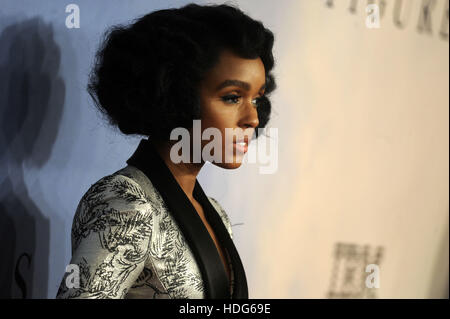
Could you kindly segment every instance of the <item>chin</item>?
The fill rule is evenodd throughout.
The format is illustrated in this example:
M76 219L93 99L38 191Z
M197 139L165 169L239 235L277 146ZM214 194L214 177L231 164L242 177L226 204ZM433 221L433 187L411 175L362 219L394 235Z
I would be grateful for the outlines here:
M242 164L242 162L228 163L216 163L212 162L213 165L226 169L235 169L239 168Z
M226 169L235 169L239 168L242 164L244 160L245 153L240 152L236 153L232 144L228 153L227 152L223 150L221 162L215 162L213 158L211 158L210 163L216 166Z

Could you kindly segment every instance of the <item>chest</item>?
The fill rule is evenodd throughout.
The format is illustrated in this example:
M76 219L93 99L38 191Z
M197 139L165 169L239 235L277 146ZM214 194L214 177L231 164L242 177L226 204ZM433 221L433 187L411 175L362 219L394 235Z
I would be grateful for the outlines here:
M209 233L217 249L228 276L229 281L231 277L231 274L225 251L220 244L220 243L215 233L205 217L204 212L202 206L197 203L193 203L193 204L199 215L202 221Z
M169 212L164 209L164 213L154 215L152 222L152 234L149 244L149 255L146 263L146 267L152 270L145 287L151 287L156 288L156 297L151 298L163 298L166 294L172 298L180 299L189 298L204 298L203 282L200 270L193 254L183 234ZM203 214L199 214L215 245L226 271L230 284L230 292L233 288L233 282L229 278L233 278L229 264L225 258L227 251L222 248L218 239L212 228L208 223ZM137 289L145 289L141 287Z

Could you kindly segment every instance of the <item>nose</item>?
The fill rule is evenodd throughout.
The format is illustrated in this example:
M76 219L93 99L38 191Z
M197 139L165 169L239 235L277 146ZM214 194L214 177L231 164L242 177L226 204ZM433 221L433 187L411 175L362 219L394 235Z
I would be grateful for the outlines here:
M258 127L259 123L258 114L257 108L250 102L247 102L243 108L242 107L242 111L240 115L239 127L241 127L245 129L250 128L254 128Z

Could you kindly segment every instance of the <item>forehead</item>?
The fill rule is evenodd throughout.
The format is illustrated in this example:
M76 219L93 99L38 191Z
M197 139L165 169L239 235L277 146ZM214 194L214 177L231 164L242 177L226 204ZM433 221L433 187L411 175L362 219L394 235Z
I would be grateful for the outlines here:
M224 81L229 79L245 81L251 84L251 89L259 89L265 82L265 70L263 62L259 57L255 59L244 59L228 50L224 50L219 57L219 62L207 73L206 78L207 80L205 84L213 87Z

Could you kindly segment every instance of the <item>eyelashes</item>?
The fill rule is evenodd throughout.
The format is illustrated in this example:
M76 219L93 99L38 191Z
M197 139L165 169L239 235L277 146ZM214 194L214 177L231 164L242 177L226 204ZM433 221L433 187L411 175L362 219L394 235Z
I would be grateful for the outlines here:
M242 96L234 94L229 94L231 95L228 95L221 97L222 101L226 103L227 104L238 104L239 102L239 100ZM261 96L252 100L256 108L260 104L263 98L263 96Z
M224 96L221 98L222 100L223 101L228 104L237 104L239 99L241 96L233 94Z

